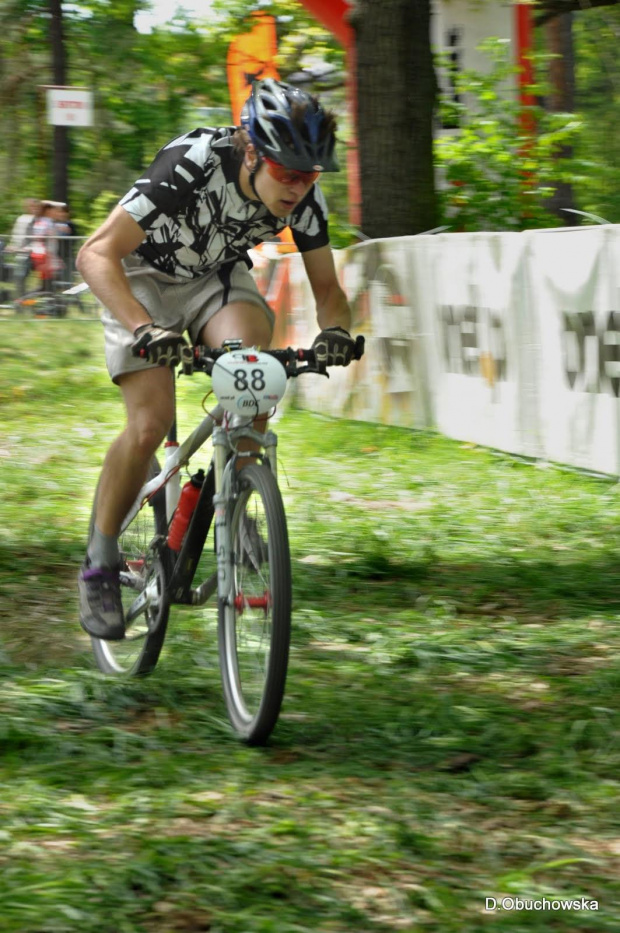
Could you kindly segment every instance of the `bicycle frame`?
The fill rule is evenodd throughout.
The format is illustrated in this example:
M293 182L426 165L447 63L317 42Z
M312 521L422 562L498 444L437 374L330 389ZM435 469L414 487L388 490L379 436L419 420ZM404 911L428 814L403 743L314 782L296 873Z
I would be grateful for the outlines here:
M180 552L176 554L168 549L163 542L158 542L172 568L168 589L168 594L172 604L203 605L217 589L219 599L226 600L231 590L232 580L232 565L229 557L231 549L226 518L226 510L236 494L236 462L243 457L266 457L272 471L277 476L277 436L273 431L259 432L252 428L248 418L228 415L219 403L181 444L169 437L165 447L165 461L161 472L144 485L123 524L124 529L151 497L164 488L166 499L166 515L169 522L177 506L180 494L180 471L212 435L213 439L213 456ZM214 517L217 570L197 588L191 588L195 572ZM146 609L158 596L155 582L140 594L126 613L129 622ZM243 453L237 452L237 443L244 438L252 439L262 450Z

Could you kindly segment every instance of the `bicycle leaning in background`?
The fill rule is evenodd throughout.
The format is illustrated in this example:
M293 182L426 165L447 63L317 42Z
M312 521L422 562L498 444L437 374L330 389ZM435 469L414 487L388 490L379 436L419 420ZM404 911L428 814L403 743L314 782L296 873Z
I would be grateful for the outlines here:
M243 347L240 341L230 341L221 348L182 348L182 372L209 374L218 403L184 441L178 444L176 420L167 438L163 469L154 457L147 480L122 525L120 538L121 566L120 580L127 634L121 642L91 638L98 667L107 674L144 675L154 670L164 643L170 605L203 606L217 593L219 661L225 702L233 728L249 744L261 744L269 737L278 719L285 688L291 628L291 567L285 511L277 482L277 436L272 430L256 431L252 423L260 416L267 418L286 392L287 380L303 373L322 372L313 349L262 350ZM181 490L180 472L212 436L213 453L209 468L196 470ZM243 452L238 448L241 440L250 439L258 450ZM355 360L364 354L364 337L356 338ZM204 547L213 526L213 547Z
M58 253L58 243L60 239L64 240L65 252L78 238L72 237L39 236L34 244L30 255L33 271L24 281L24 292L13 297L13 307L18 315L25 315L33 317L66 318L70 312L82 316L89 311L89 305L84 301L81 293L86 290L80 285L72 287L73 272Z

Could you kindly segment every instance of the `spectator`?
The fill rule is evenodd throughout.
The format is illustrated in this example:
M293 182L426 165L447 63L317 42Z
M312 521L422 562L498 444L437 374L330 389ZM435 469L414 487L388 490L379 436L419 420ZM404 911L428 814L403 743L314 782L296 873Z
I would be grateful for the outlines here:
M12 251L24 250L29 247L31 230L36 219L41 213L42 207L42 203L39 199L29 198L24 201L24 213L17 218L13 226L10 243L8 248Z
M46 288L58 274L62 265L58 252L58 229L54 217L54 213L58 208L58 202L43 201L40 215L36 218L32 227L30 257L36 272L40 276L42 288Z
M10 242L7 248L7 252L16 254L15 277L18 296L22 296L26 289L26 280L33 267L31 256L31 248L33 227L42 210L42 202L35 198L29 198L24 201L24 213L17 218L14 224Z

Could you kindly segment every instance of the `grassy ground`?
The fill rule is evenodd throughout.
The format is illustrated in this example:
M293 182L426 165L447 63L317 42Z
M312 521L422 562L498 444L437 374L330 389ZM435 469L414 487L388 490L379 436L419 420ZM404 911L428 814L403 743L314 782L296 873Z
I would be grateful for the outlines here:
M434 436L286 412L278 426L294 565L295 609L292 659L284 714L268 748L248 749L233 739L225 720L214 647L214 619L174 610L167 648L153 677L123 684L97 674L77 622L74 586L99 461L117 429L120 404L103 371L100 331L96 323L0 322L0 672L0 930L15 933L280 933L426 931L598 931L618 929L620 856L617 621L620 610L620 497L615 483L537 467ZM597 900L599 909L485 911L485 897ZM195 380L183 387L181 409L194 412L205 388Z

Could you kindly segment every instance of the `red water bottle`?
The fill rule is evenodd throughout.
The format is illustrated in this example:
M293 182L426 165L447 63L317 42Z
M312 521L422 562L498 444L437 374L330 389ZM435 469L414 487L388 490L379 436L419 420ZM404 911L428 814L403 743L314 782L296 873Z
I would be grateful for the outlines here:
M187 529L199 497L204 480L204 470L199 470L181 489L180 498L169 528L167 542L169 548L177 552L181 550Z

